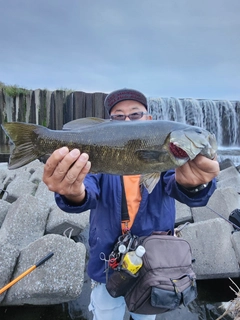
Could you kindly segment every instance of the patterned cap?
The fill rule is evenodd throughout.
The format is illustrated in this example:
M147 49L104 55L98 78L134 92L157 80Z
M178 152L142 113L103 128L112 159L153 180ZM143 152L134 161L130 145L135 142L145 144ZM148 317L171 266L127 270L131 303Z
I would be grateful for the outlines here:
M110 115L110 113L111 109L119 102L126 100L133 100L139 102L145 106L145 107L147 111L148 106L147 105L147 98L140 92L132 89L128 89L124 88L125 89L122 89L114 91L106 96L104 103L104 105Z

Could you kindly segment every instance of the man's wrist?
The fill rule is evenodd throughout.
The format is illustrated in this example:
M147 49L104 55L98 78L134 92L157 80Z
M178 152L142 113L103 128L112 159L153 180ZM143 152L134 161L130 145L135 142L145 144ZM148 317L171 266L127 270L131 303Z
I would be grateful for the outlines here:
M79 205L83 203L85 199L86 195L86 190L84 185L84 188L79 194L75 195L65 195L65 199L67 199L67 201L74 205Z

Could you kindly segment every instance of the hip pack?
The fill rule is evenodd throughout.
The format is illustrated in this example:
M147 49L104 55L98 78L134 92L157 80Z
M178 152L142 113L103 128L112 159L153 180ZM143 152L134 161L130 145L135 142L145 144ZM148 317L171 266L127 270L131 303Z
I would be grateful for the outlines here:
M192 253L189 243L184 239L169 235L159 233L155 233L151 235L152 236L140 238L140 243L145 247L146 251L143 257L143 265L139 271L137 276L125 295L126 304L130 312L145 314L157 314L169 311L178 308L182 303L186 306L197 297L196 277L192 267Z
M189 243L184 239L173 236L166 232L155 232L150 236L138 238L137 236L133 236L128 231L124 236L119 237L118 241L114 248L109 260L109 267L115 270L108 279L107 277L106 287L109 293L113 297L124 296L126 304L130 312L142 314L157 314L176 309L182 304L186 306L197 297L196 277L192 267L192 253ZM146 251L142 258L143 264L137 274L132 274L122 267L122 262L125 255L119 255L118 247L122 244L126 244L130 251L135 250L137 245L143 245ZM122 188L122 221L129 220L128 212L122 176L121 178Z

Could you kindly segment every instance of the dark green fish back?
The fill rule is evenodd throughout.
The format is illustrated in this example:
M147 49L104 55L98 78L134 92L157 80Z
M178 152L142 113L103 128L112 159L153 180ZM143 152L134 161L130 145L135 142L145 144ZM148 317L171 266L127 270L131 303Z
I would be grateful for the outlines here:
M196 134L196 127L192 127L184 124L170 121L110 121L94 118L90 119L86 118L72 121L64 126L64 130L50 130L44 127L32 124L20 123L6 123L3 127L6 133L15 144L15 149L12 151L9 164L9 169L14 169L22 166L46 154L50 154L55 150L63 146L67 146L70 150L77 147L82 152L88 153L92 165L90 171L94 173L131 174L136 174L155 173L171 169L184 164L188 159L178 159L169 151L170 135L174 134L174 141L182 146L184 151L191 150L193 157L197 155L206 143L208 152L209 144L206 138L209 134L206 130L202 133L198 130L199 138ZM193 139L201 141L200 147L192 152L193 145L191 140L191 136L197 137ZM185 134L185 129L188 133L187 137Z
M54 151L55 149L65 145L69 147L69 149L77 148L84 152L88 153L92 166L91 172L97 173L100 172L104 172L116 174L137 174L140 172L149 172L152 160L144 161L138 157L137 150L155 150L165 155L165 160L169 160L168 151L162 149L166 136L162 134L162 138L159 134L154 135L148 127L148 120L146 126L137 126L128 125L128 123L111 123L109 122L87 128L82 130L74 131L56 131L37 129L39 136L39 144L50 153ZM160 167L154 158L153 160L151 172L156 172L156 166ZM163 141L159 141L161 137Z

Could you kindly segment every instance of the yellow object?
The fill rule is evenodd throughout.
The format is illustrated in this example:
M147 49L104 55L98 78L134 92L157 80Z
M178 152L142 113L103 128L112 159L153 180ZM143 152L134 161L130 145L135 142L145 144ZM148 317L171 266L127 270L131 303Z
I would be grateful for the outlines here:
M136 274L141 267L142 265L142 263L141 263L137 265L133 264L131 260L131 256L129 252L128 254L125 255L123 262L123 267L133 274Z
M131 251L126 253L123 259L122 266L126 269L133 274L136 274L138 271L142 266L142 257L145 253L145 248L141 245L137 247L136 251Z

